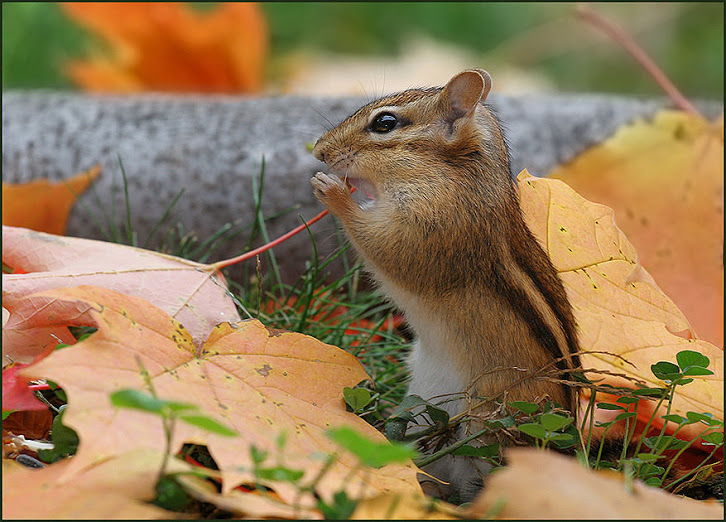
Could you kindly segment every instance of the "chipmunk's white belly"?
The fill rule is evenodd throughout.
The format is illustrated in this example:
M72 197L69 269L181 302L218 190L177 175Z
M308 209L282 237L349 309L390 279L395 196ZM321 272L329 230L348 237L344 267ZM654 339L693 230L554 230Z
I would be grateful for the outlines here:
M423 306L417 298L389 282L379 279L384 290L405 313L417 336L408 360L411 376L408 395L416 395L447 411L451 417L462 412L467 406L464 394L469 384L470 376L461 374L462 365L455 360L456 349L454 345L457 341L451 327L442 320L441 315ZM474 460L468 457L447 455L425 467L426 472L449 484L443 484L421 475L419 477L426 492L437 497L448 497L452 492L456 492L462 500L471 500L476 493L481 483L481 478L489 472L491 465L484 460ZM424 425L410 428L411 432L424 429ZM463 433L459 432L459 438L463 438ZM477 445L475 440L470 444Z
M412 348L408 361L411 377L408 393L417 395L434 404L454 397L461 397L467 386L467 378L460 374L455 356L456 351L453 346L456 341L450 329L439 313L422 304L419 298L402 289L384 278L379 278L383 290L404 312L407 320L414 330L417 339ZM452 415L456 414L462 408L460 400L440 405Z
M437 347L423 344L420 339L414 345L408 360L411 376L408 392L409 395L417 395L434 404L446 401L438 406L447 411L452 416L460 412L463 408L461 400L450 401L454 398L460 399L467 386L464 380L455 369L451 359L447 360L446 352Z

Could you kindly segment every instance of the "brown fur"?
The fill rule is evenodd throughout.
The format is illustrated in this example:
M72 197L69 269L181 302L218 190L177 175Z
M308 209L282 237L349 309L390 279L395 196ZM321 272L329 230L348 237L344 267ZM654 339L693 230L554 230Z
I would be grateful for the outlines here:
M497 117L483 101L488 91L488 74L475 69L458 75L444 88L415 89L385 97L366 105L319 139L314 150L315 156L328 164L334 174L368 180L378 195L372 208L360 209L343 183L320 174L313 179L317 197L338 217L369 270L385 289L393 287L412 300L398 303L406 313L410 301L442 319L450 344L441 347L461 374L475 384L476 395L491 398L510 388L523 374L512 370L481 375L495 367L519 367L535 372L557 358L575 353L578 347L573 315L564 289L548 257L524 223L510 171L508 152ZM532 378L509 389L507 399L533 401L547 396L574 411L573 395L562 385ZM402 123L392 131L381 135L367 129L371 119L384 107L389 107ZM576 355L562 369L579 366ZM414 329L427 328L423 320Z

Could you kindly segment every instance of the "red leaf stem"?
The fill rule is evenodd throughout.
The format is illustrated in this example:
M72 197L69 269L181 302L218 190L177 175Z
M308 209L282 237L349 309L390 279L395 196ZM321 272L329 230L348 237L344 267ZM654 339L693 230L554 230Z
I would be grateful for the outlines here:
M328 214L328 210L324 210L306 223L295 228L276 239L255 249L235 257L217 262L210 265L215 271L249 259L274 247L296 235L321 219ZM351 188L351 193L355 192L356 188Z
M274 247L292 237L316 222L326 215L328 211L324 210L306 223L295 228L274 240L262 246L247 252L239 256L217 262L210 265L212 267L216 270L224 268L249 259Z

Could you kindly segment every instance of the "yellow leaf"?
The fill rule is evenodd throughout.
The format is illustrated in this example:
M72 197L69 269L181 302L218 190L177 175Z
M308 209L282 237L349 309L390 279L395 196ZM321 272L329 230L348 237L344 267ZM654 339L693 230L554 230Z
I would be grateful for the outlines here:
M595 353L582 356L583 367L622 373L644 381L650 386L663 385L652 373L649 366L662 360L675 362L677 352L684 350L695 350L709 357L714 375L695 377L692 383L678 388L670 413L685 415L686 411L709 412L723 421L723 351L710 343L693 338L689 322L638 261L636 250L615 223L612 209L587 201L562 181L533 177L525 170L518 177L521 204L526 222L537 239L548 252L564 284L574 311L582 350L606 352L613 355ZM590 374L589 378L602 379L615 386L633 386L627 380L618 377ZM697 435L702 428L695 424L682 429L678 436L689 437ZM648 418L654 405L653 401L641 401L640 414ZM622 356L635 366L626 363L616 356ZM662 425L662 419L656 419L656 426Z
M267 29L263 13L257 3L220 3L204 13L180 2L96 3L82 3L68 2L62 4L65 12L73 20L94 32L107 41L111 49L111 53L85 62L73 62L67 66L68 75L80 86L88 91L109 92L129 92L150 91L235 93L260 91L263 80L263 68L267 52Z
M723 115L715 124L685 112L663 111L656 114L652 122L638 121L623 127L610 139L587 150L569 163L554 170L551 177L563 180L584 197L605 204L614 209L618 225L637 249L640 262L689 319L699 337L723 347L723 236L724 232L723 197L724 162Z
M2 183L2 225L28 228L38 231L61 235L65 233L68 217L78 195L84 192L88 187L99 175L101 170L100 166L94 166L86 171L66 180L59 182L51 182L41 179L19 184Z

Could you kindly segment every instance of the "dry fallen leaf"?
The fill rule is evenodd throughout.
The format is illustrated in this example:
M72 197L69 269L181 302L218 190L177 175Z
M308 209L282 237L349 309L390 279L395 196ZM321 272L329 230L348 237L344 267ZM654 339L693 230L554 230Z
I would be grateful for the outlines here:
M237 322L239 318L234 302L228 294L224 277L212 267L175 257L132 247L99 241L55 236L18 228L3 226L3 262L15 268L21 266L28 274L3 274L3 307L10 311L10 317L3 330L3 355L20 362L29 362L39 353L60 341L71 344L75 342L63 325L51 326L38 324L37 311L48 305L48 297L27 298L32 294L49 288L85 285L102 286L147 299L181 322L189 330L196 345L200 346L215 326L222 322Z
M67 71L72 80L85 90L101 92L132 92L147 91L237 93L260 91L263 81L263 69L267 53L267 28L263 13L257 3L221 3L205 11L200 11L187 4L177 2L99 3L83 3L67 2L61 4L65 12L72 20L97 34L110 45L110 54L97 56L86 62L73 62L68 65Z
M17 227L22 227L38 231L61 235L65 233L68 217L78 195L84 192L88 187L99 175L101 171L100 166L95 166L90 169L66 180L56 182L40 179L20 184L2 183L2 224Z
M528 448L517 448L507 451L508 466L488 478L486 488L475 500L467 514L467 518L481 518L488 515L498 519L572 519L576 520L595 519L723 519L723 505L715 501L698 501L670 494L660 489L647 486L639 481L633 481L631 489L625 482L624 475L609 471L594 472L586 469L575 459L552 452Z
M49 408L41 403L45 408L41 410L33 410L15 411L2 421L2 429L16 434L22 434L29 439L47 439L50 431L53 419L53 414ZM3 391L5 386L3 382Z
M611 354L588 354L582 357L583 367L622 373L646 382L650 387L663 384L652 375L650 365L663 360L675 362L676 353L683 350L695 350L709 357L714 375L694 377L694 382L679 388L670 412L685 416L687 411L710 412L723 421L723 351L709 342L695 339L688 321L638 262L635 249L616 225L610 208L586 200L561 181L534 177L523 171L518 177L521 204L528 226L549 254L565 286L574 310L582 349L607 352ZM590 373L589 378L600 379L615 386L633 386L626 379ZM698 423L682 428L679 436L693 438L700 430ZM641 414L649 417L654 405L653 401L641 401ZM615 356L625 357L635 368ZM657 418L655 426L662 425L662 420Z
M65 459L41 469L32 469L10 460L3 460L3 519L103 520L108 519L173 519L177 514L146 503L154 499L154 487L157 480L162 458L161 453L142 449L111 458L75 476L70 480L61 480L74 459Z
M714 123L684 112L664 111L655 115L653 122L637 121L621 128L610 139L587 150L570 162L554 170L550 177L564 180L583 197L605 204L614 209L618 225L637 249L640 262L688 318L700 338L723 347L724 302L723 291L723 236L724 232L723 197L724 163L723 116Z
M324 461L315 455L333 453L338 449L324 434L324 429L348 424L375 441L386 441L382 434L356 415L346 411L341 388L354 385L368 377L354 355L298 333L269 333L258 320L217 325L202 348L196 348L183 326L147 301L103 288L85 286L50 290L42 293L49 304L36 314L39 323L88 325L99 330L81 343L54 353L22 372L26 378L48 378L62 386L70 402L63 421L79 433L80 447L67 470L67 476L140 446L163 450L164 438L161 421L149 414L133 410L117 410L110 404L109 394L123 388L145 389L137 357L147 369L159 398L196 404L202 412L236 429L241 435L233 440L181 423L176 424L173 447L189 442L208 446L224 477L224 491L230 491L236 484L252 482L250 445L277 455L275 439L283 430L288 435L282 461L290 468L304 470L308 479L320 469ZM367 496L401 490L419 490L414 464L390 465L378 470L351 472L357 463L351 455L343 452L319 485L319 495L327 499L344 484L350 494ZM270 483L286 502L292 501L296 491L287 483Z

